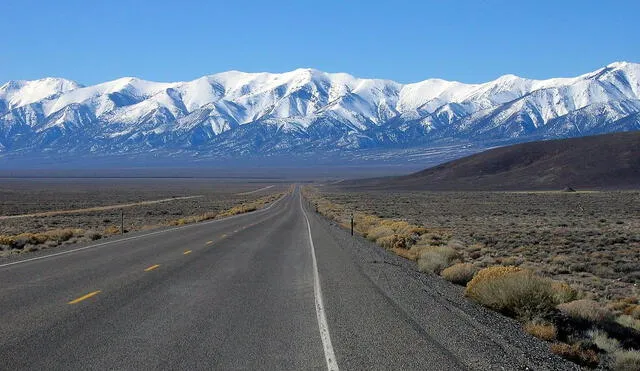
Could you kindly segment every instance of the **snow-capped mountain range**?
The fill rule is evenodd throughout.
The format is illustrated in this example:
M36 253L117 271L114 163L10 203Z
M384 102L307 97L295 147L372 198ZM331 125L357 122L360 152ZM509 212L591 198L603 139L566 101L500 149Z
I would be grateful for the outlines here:
M153 152L209 154L231 156L334 151L425 146L445 141L449 143L484 143L492 141L522 141L543 138L555 138L640 129L640 64L616 62L591 73L572 78L534 80L508 75L483 84L470 84L434 79L411 84L402 84L387 80L361 79L342 73L326 73L311 69L302 69L280 74L231 71L202 77L189 82L157 83L128 77L90 86L59 78L48 78L31 81L10 81L0 87L0 154L51 153L74 155L88 153L92 155Z

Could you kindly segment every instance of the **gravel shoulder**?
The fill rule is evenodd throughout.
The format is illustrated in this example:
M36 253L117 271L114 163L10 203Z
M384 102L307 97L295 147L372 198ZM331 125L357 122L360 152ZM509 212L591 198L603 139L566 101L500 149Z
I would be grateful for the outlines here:
M395 307L398 316L411 325L425 338L430 346L422 349L413 344L403 344L414 352L430 352L448 355L455 358L462 368L477 370L578 370L578 366L566 361L550 352L547 344L523 332L519 323L466 300L462 294L462 289L436 276L418 272L415 263L397 256L358 236L353 237L334 223L311 211L309 215L316 245L322 284L327 286L338 285L344 278L329 268L339 266L336 261L348 259L357 266L360 274L375 286L383 298ZM330 289L326 299L329 321L332 327L332 303L337 303L348 298L331 297L331 292L340 292ZM333 319L333 326L341 320ZM436 363L433 369L439 369Z

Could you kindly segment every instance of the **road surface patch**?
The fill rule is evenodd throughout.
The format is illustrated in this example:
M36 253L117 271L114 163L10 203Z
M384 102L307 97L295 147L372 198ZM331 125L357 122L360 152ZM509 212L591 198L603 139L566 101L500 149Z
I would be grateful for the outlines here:
M98 290L93 292L92 292L68 302L68 304L73 305L90 298L100 293L102 291Z

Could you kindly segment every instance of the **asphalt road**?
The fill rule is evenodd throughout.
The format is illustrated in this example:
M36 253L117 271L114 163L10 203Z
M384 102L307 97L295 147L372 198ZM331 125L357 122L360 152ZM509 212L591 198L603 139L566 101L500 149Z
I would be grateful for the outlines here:
M297 189L266 209L226 219L146 234L131 235L78 248L55 250L19 261L0 261L0 370L85 369L394 369L462 370L475 368L486 369L487 363L471 361L460 353L460 347L437 338L437 329L422 324L372 280L356 257L350 254L339 240L330 236L325 223L304 203ZM463 343L481 356L486 349L484 342L461 339ZM501 356L509 359L503 364L490 365L510 370L510 356Z

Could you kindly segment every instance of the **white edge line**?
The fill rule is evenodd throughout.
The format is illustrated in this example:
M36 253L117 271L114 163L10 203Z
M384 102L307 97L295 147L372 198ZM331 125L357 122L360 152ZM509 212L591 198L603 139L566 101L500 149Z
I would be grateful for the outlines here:
M111 241L108 241L79 248L32 258L17 261L9 263L1 264L0 268L29 262L48 258L72 253L116 243L138 239L150 236L174 231L184 229L211 224L245 216L252 215L269 210L287 196L286 194L266 208L255 211L257 212L239 214L220 219L191 224L183 226L152 232L146 234L129 237Z
M322 340L327 368L330 371L339 371L337 361L331 340L322 296L320 280L317 263L314 245L311 230L310 223L302 204L302 196L300 196L300 206L307 225L308 232L311 251L314 279L314 288L315 304L320 335Z

